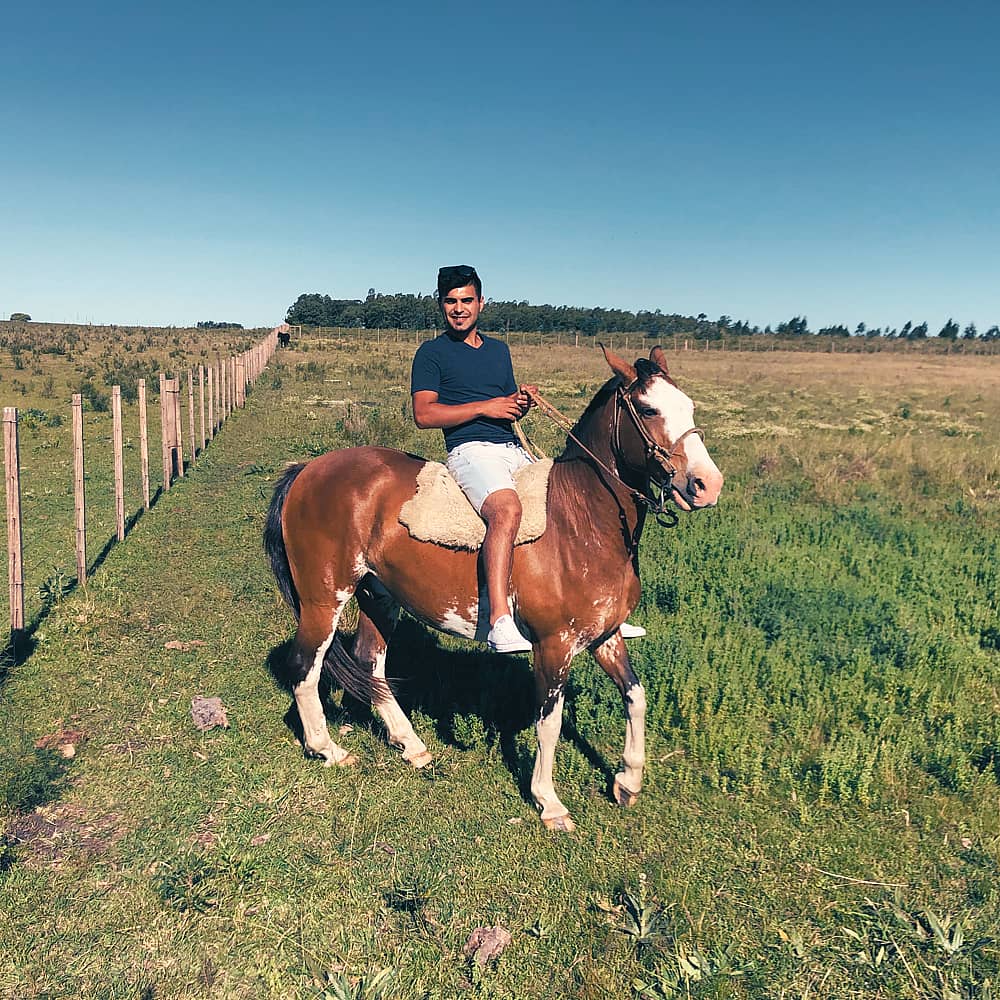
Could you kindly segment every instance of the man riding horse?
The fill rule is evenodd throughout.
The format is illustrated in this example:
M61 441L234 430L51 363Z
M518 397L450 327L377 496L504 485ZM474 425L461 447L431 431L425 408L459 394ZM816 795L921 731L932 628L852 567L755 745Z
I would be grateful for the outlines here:
M640 598L638 549L647 513L663 514L667 499L686 512L716 505L724 482L694 422L694 403L669 375L666 354L657 346L633 364L605 350L611 374L568 433L566 447L548 474L545 532L515 549L511 564L506 532L500 563L489 566L494 578L491 615L495 648L508 641L496 635L497 622L516 608L518 634L530 637L536 702L537 752L530 782L531 796L547 829L568 832L576 827L554 784L553 769L570 667L575 656L587 649L619 689L626 722L624 748L609 789L616 803L634 805L642 788L645 763L645 691L630 662L620 628ZM297 626L287 665L306 753L343 768L358 758L332 740L320 695L320 679L325 669L354 696L371 701L384 722L389 741L413 768L425 768L433 758L386 679L387 650L401 609L439 631L472 640L486 622L480 594L483 567L476 552L432 543L409 533L402 510L415 496L430 463L395 449L371 446L338 450L288 467L277 482L267 516L263 541L280 590L297 617ZM481 418L503 430L528 406L529 387L516 388L504 344L504 370L484 387L472 378L472 399L447 401L451 387L447 368L431 386L415 377L416 421L450 431ZM442 298L450 344L477 360L490 340L477 334L482 289L469 273L444 275ZM341 638L339 621L351 596L357 599L359 624L352 639ZM488 511L490 494L512 490L501 474L500 488L480 486L479 507Z
M477 326L484 303L481 280L473 266L461 265L440 268L436 292L447 329L435 339L421 344L413 360L411 382L414 418L418 428L442 428L448 453L447 468L487 526L482 555L490 612L489 648L500 653L530 652L533 644L520 633L510 612L509 593L514 544L523 511L513 478L514 473L534 460L518 443L511 425L533 406L537 387L516 384L508 347L503 341L481 335ZM620 627L623 638L645 635L642 628L625 623Z

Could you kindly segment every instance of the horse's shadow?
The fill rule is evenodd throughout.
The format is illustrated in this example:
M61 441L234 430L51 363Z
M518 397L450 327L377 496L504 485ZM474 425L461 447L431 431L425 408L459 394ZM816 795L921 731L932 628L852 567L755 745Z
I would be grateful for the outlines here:
M535 685L527 657L493 654L486 650L443 649L434 632L403 614L389 644L386 672L398 701L408 715L416 711L431 721L439 741L458 750L468 750L485 736L486 747L497 747L505 765L515 780L524 801L531 803L530 783L534 762L534 752L518 746L517 734L535 724L536 712ZM325 664L320 685L320 694L329 722L364 725L384 740L385 729L369 707L345 693L340 708L331 700L336 690L330 668ZM595 770L603 774L609 789L615 775L608 762L567 718L563 717L562 738L572 742ZM268 670L281 688L292 691L286 669L293 641L289 640L272 649L267 659ZM302 726L293 700L283 720L299 742L303 742ZM468 735L470 717L481 722L483 734Z

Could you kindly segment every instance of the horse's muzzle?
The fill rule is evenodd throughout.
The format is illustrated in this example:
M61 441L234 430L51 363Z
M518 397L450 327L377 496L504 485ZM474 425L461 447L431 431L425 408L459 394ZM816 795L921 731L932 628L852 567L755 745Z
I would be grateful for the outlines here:
M688 473L675 476L671 483L675 502L682 510L689 511L714 506L718 501L724 481L722 475L716 468L704 471L699 475Z

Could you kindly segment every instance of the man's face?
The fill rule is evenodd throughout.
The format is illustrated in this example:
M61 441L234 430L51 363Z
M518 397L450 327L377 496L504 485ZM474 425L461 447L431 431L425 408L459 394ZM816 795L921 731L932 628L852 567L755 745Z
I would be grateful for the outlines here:
M442 298L441 303L446 322L452 331L464 337L476 328L483 305L485 301L478 296L474 285L470 284L465 286L452 289Z

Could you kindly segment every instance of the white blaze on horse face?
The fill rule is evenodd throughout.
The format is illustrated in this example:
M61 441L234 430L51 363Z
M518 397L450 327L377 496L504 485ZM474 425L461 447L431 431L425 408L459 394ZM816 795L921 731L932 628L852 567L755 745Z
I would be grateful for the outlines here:
M675 385L662 377L657 377L650 380L638 396L640 414L644 406L657 412L657 417L647 416L647 423L657 430L661 443L674 441L694 425L694 405L692 400Z
M645 417L647 423L664 446L671 446L695 425L693 401L681 390L665 377L656 377L649 382L638 396L639 409L648 408L656 411L658 415ZM686 474L679 473L673 477L673 486L682 494L677 498L680 505L689 504L685 508L709 506L717 501L723 482L723 477L708 452L700 435L691 434L684 438L681 445L687 464ZM696 480L701 484L692 494L692 485Z

